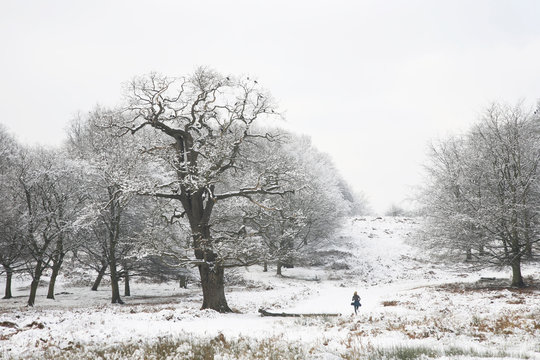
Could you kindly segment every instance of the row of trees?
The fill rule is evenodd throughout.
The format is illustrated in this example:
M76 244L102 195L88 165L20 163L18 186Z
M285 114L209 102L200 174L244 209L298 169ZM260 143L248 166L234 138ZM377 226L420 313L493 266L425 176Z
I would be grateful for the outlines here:
M436 248L466 254L467 260L475 260L482 264L509 265L512 270L512 286L524 286L521 270L522 259L530 259L539 253L540 231L540 117L538 111L527 111L522 104L515 106L495 104L486 110L479 122L463 136L454 136L433 145L430 152L430 163L427 167L429 175L423 198L428 221L428 241Z
M39 281L46 270L50 272L49 297L54 299L54 282L68 253L98 273L94 289L106 273L111 277L112 303L121 303L118 281L122 277L127 282L131 274L152 275L159 270L193 266L198 269L203 295L203 307L229 313L224 290L224 271L230 267L275 263L279 274L283 264L288 264L329 238L345 214L362 208L327 156L315 150L308 139L265 127L260 122L278 116L270 95L253 80L223 76L207 69L200 69L186 78L171 78L155 74L136 78L126 86L125 102L116 109L97 108L87 116L79 116L70 123L66 145L57 150L23 148L1 128L0 180L1 204L0 262L7 276L6 297L10 298L10 278L15 271L25 271L33 276L28 304L33 306Z

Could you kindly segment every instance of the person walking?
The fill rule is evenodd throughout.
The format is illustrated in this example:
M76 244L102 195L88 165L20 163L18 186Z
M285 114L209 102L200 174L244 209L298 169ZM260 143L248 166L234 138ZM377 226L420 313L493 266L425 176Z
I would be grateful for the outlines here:
M361 306L360 301L360 297L357 293L357 291L355 291L353 297L352 296L352 301L351 305L355 306L354 307L355 314L357 314L357 311L360 306Z

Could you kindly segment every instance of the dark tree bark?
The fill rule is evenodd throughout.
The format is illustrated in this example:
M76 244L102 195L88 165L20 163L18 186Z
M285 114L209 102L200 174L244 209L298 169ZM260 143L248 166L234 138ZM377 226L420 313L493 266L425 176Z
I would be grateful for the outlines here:
M124 296L130 296L130 280L129 273L126 266L125 268L124 266Z
M522 275L521 270L522 247L520 246L517 229L514 226L512 239L510 241L512 248L511 269L512 267L512 281L511 286L520 287L524 287L525 285Z
M109 243L108 254L110 270L111 286L112 295L111 298L111 303L125 304L120 298L119 283L118 285L119 278L117 270L116 251L116 245L117 245L120 232L120 228L121 208L118 202L117 196L118 196L118 186L110 186L108 189L110 198L109 209L110 221L108 225L109 239Z
M30 292L27 304L29 306L34 306L38 287L40 279L45 268L45 267L42 260L38 260L34 269L34 271L30 288Z
M102 263L102 267L101 267L95 280L91 289L93 291L97 291L103 277L106 271L108 265L107 262L103 261Z
M266 261L264 261L263 266L263 272L267 272L268 270L268 262Z
M54 290L57 276L58 276L61 267L63 263L63 260L65 255L63 247L63 241L61 238L57 241L57 245L55 253L53 257L52 271L51 278L49 284L47 298L50 299L55 299L54 294Z
M187 288L187 276L183 275L181 275L180 278L180 288L188 289Z
M202 265L199 265L199 271L201 278L201 282L203 293L203 304L201 309L212 309L222 313L232 312L227 303L224 290L224 268L219 266L212 268L206 264Z
M27 304L29 306L34 306L36 297L39 280L33 279L31 283L29 298Z
M11 299L12 297L11 285L12 281L13 270L9 266L5 265L3 265L4 268L6 272L6 277L5 294L3 298L4 299Z
M524 228L525 232L524 234L525 242L525 255L526 259L531 260L533 259L532 243L531 234L531 224L530 217L528 212L525 212L524 216L525 220Z
M472 252L471 248L467 248L466 253L466 261L471 261L472 259Z
M47 299L55 299L54 295L54 291L56 279L59 272L59 267L53 265L51 277L49 283L48 290Z
M512 281L511 286L518 287L523 287L526 285L525 284L522 277L521 270L521 261L519 257L517 257L512 261L511 265L512 269Z
M194 196L183 196L185 202L189 201L187 208L192 210L191 215L187 214L190 220L192 231L194 235L194 247L195 257L203 263L198 266L203 294L203 303L201 309L212 309L222 313L232 312L227 303L224 290L224 266L216 262L217 256L206 244L211 243L210 227L208 224L214 203L213 201L204 202L202 191L198 191Z
M478 249L479 255L480 256L484 256L485 254L485 250L484 245L479 245Z
M210 226L208 225L214 204L213 201L204 201L204 191L200 190L189 196L184 194L189 194L188 189L183 189L182 193L181 200L185 209L190 209L191 211L187 213L190 223L194 240L195 257L202 262L198 266L203 294L203 303L201 309L211 309L223 313L232 312L227 303L224 290L224 267L220 264L216 263L217 256L206 244L211 242Z
M281 261L279 261L278 260L277 265L276 275L281 276L282 276L282 269L283 265Z
M118 280L118 276L116 266L116 260L112 257L110 263L110 270L111 276L110 274L111 282L111 288L112 292L111 303L115 303L121 304L125 303L121 300L120 295Z
M527 242L525 248L525 253L526 259L531 260L533 259L532 242L529 237L527 240Z

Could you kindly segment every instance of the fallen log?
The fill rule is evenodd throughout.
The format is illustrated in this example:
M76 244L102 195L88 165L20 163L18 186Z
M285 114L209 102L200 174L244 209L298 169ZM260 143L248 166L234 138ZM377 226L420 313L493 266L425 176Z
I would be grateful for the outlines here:
M259 309L258 311L261 315L262 316L285 317L313 317L334 316L339 316L342 314L336 313L302 313L304 314L298 313L276 313L267 311L263 309Z

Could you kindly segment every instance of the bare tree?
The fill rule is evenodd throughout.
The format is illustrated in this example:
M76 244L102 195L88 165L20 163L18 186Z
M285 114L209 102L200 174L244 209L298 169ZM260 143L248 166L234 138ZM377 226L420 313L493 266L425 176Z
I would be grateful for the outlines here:
M0 219L0 265L2 265L3 271L6 275L6 282L5 286L4 299L8 299L12 298L12 294L11 287L13 274L21 267L25 254L25 250L24 243L21 238L22 223L18 220L14 210L7 204L7 201L3 201L0 205L0 211L3 215Z
M12 277L14 273L21 264L24 256L24 243L21 238L23 231L23 224L18 215L18 211L20 204L16 202L17 180L15 170L20 148L14 138L8 134L4 128L0 126L0 196L2 200L0 203L0 263L6 275L6 282L4 299L8 299L12 297L11 287Z
M486 112L479 123L462 140L445 142L432 152L432 163L429 167L431 175L425 199L431 232L442 236L449 246L467 251L468 258L472 259L473 254L472 249L478 249L476 259L483 264L496 264L510 266L512 270L512 286L524 286L520 265L525 255L532 253L533 246L539 242L538 215L539 217L538 166L540 159L540 142L538 117L533 113L524 110L522 104L512 107L504 105L494 104Z
M540 159L540 138L538 134L538 123L533 117L531 112L525 111L521 105L511 107L496 104L489 108L481 123L473 129L470 140L476 154L481 155L476 158L476 162L482 165L482 177L485 183L482 204L479 210L482 216L481 226L487 231L487 235L497 240L497 246L486 247L492 257L502 264L510 265L512 269L512 286L524 286L521 271L521 263L524 256L531 248L533 242L538 242L538 229L531 226L538 218L538 196L535 192L535 185L539 180L537 176Z
M29 255L26 267L32 278L28 305L33 307L39 282L46 269L51 268L52 272L48 297L54 298L54 283L64 259L65 254L76 246L72 235L80 225L79 212L81 208L81 195L78 191L76 176L80 174L75 163L70 163L62 154L44 149L22 151L16 169L18 184L16 199L20 205L18 215L23 222L24 228L21 238Z
M135 175L144 177L145 173L137 151L133 146L133 139L128 137L116 137L112 131L102 125L117 120L111 120L117 116L122 116L118 112L97 108L85 118L79 116L73 120L68 131L69 140L67 145L73 157L84 164L87 175L83 183L85 188L87 216L92 218L93 222L84 235L88 241L82 248L81 259L98 270L98 276L92 288L96 290L108 266L111 280L111 302L123 304L118 283L122 275L119 270L120 264L129 253L141 226L144 227L144 213L140 208L134 209L133 192L125 192L125 186Z
M283 193L277 180L265 172L249 176L237 165L239 158L250 155L243 153L244 145L252 139L271 139L267 133L255 133L252 128L256 120L274 114L275 110L269 95L262 90L256 81L245 78L240 79L223 76L206 69L200 69L187 78L170 78L154 74L134 79L128 87L126 114L131 116L130 121L112 124L126 133L139 134L141 130L151 128L159 135L157 142L142 136L138 137L146 154L161 165L160 180L155 180L139 192L175 202L183 209L172 217L186 216L192 237L190 243L195 258L189 261L198 267L203 291L203 309L209 308L221 312L230 312L224 293L224 268L242 265L242 261L217 252L221 240L212 236L211 225L213 211L215 206L240 197L249 200L256 194L274 195ZM229 173L236 174L235 183L225 185L222 180Z
M478 207L482 202L482 177L476 162L471 156L469 143L466 138L458 137L452 137L431 145L430 152L431 163L426 167L429 177L429 184L422 198L428 217L427 227L429 235L433 235L434 242L433 246L439 250L458 251L458 256L466 254L466 260L473 260L473 256L482 255L485 240L480 226L476 217Z
M263 150L264 146L259 146L259 155L265 158L257 163L264 168L274 168L276 176L281 176L290 188L298 189L293 193L289 193L282 196L265 199L261 198L257 204L244 207L244 223L261 237L265 246L266 262L277 262L277 275L282 275L282 266L290 266L301 259L305 259L310 251L314 251L326 241L330 241L333 233L339 226L343 217L350 212L351 202L345 199L343 189L344 184L330 158L313 147L309 138L287 134L281 136L281 142Z

